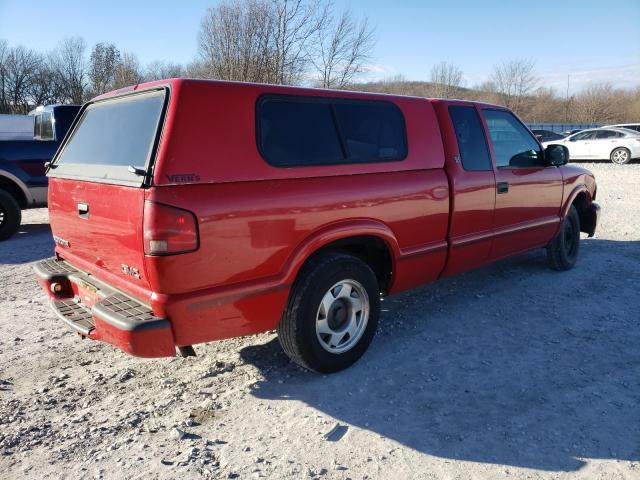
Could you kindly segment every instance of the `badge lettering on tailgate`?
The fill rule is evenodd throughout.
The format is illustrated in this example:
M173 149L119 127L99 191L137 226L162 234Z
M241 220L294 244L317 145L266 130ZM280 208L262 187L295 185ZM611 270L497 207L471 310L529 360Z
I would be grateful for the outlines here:
M68 248L70 247L70 242L58 236L54 235L53 236L54 242L59 245L63 247Z
M125 264L121 264L121 271L126 275L128 275L133 277L137 279L141 279L141 275L138 269L133 267L131 267Z

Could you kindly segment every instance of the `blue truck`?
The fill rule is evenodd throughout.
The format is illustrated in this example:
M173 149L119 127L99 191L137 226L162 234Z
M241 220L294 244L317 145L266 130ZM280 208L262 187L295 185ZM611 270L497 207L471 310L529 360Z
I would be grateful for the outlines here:
M80 108L76 105L52 105L38 108L29 113L33 117L33 136L27 140L8 140L0 141L0 241L8 239L19 229L22 209L44 207L47 202L47 181L45 163L51 160L74 120Z

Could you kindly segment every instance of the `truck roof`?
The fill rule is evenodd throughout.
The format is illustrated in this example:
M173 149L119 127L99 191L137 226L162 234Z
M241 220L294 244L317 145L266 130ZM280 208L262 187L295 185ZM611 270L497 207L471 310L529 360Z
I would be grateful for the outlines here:
M141 91L150 88L166 86L171 88L180 85L187 85L191 83L208 84L212 86L236 86L239 88L253 88L260 87L269 88L272 92L274 88L280 93L286 93L302 95L310 95L317 96L323 94L330 95L351 96L377 98L386 100L401 99L405 100L410 99L414 99L418 101L428 101L434 103L471 104L494 108L506 108L502 106L469 100L459 99L446 99L384 93L349 90L328 89L311 87L267 84L261 83L218 80L210 80L186 78L172 78L142 83L107 92L90 100L93 101L100 100L126 93L134 91Z

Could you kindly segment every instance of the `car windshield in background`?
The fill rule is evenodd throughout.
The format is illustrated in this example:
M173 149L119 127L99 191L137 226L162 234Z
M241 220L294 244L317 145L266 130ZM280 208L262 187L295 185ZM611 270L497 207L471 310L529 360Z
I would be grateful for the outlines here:
M548 141L559 140L565 138L564 135L551 131L547 130L543 130L537 129L539 130L532 130L532 133L537 136L541 137L543 141Z
M50 176L63 177L84 178L111 183L141 185L144 178L129 171L129 165L143 170L147 168L155 140L162 113L165 96L165 90L160 90L97 102L88 106L82 115L77 126L56 161L55 169L49 172Z

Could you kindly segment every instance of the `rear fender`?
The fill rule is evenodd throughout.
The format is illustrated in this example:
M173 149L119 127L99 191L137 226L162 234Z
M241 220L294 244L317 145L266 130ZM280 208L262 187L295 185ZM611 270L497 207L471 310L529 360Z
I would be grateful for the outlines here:
M313 254L332 242L358 236L367 236L376 237L384 241L391 254L392 272L396 272L396 262L401 254L397 240L390 228L383 223L369 219L359 219L339 222L323 227L312 234L302 243L296 247L283 267L283 283L289 286L293 283L301 267ZM389 286L393 286L394 278L393 274Z
M33 197L29 189L22 180L12 173L2 167L4 166L0 164L0 179L4 178L17 186L24 196L27 205L33 205L34 201Z

